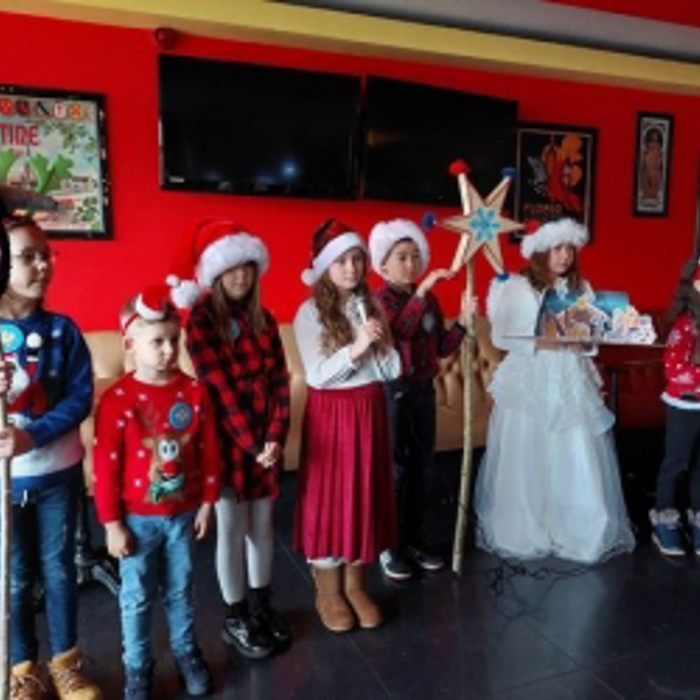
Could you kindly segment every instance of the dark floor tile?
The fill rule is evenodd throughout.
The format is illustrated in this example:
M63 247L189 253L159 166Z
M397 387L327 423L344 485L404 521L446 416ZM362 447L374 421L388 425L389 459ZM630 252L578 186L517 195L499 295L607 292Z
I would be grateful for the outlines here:
M621 696L608 688L591 674L582 671L567 674L528 685L523 687L489 696L489 700L620 700Z
M392 615L383 627L371 634L356 635L357 644L393 697L403 700L434 698L483 698L489 693L573 670L574 663L521 620L511 621L504 618L488 601L481 580L473 575L456 579L449 573L407 585L397 594Z
M595 674L606 684L626 700L667 700L671 698L683 700L697 700L700 696L700 643L675 642L669 645L607 664Z

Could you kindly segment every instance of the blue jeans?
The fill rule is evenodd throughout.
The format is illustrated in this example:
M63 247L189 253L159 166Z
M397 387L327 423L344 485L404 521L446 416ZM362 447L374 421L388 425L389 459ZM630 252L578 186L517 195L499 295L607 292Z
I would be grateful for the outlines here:
M77 586L75 566L75 525L80 483L79 477L57 486L27 491L13 498L12 517L11 576L11 644L12 664L38 659L38 644L35 630L34 587L38 580L43 581L44 587L49 650L52 657L62 653L77 645Z
M171 650L175 656L183 656L195 652L192 559L194 510L177 516L151 516L127 515L124 522L134 537L134 553L120 561L121 588L120 599L123 645L123 662L126 667L137 669L148 667L152 661L150 630L152 605L160 588L169 628Z

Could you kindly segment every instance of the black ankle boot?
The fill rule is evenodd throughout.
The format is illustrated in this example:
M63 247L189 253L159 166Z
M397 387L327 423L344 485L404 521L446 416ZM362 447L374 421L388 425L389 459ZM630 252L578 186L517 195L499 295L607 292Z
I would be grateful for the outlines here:
M272 608L271 601L272 596L270 586L259 588L250 588L250 602L251 614L263 627L267 628L275 643L278 649L285 649L292 645L292 636L290 628L286 621Z
M226 606L226 611L222 633L222 638L225 643L235 647L238 652L246 658L255 659L261 659L269 657L275 650L275 643L267 629L263 626L251 615L246 601Z

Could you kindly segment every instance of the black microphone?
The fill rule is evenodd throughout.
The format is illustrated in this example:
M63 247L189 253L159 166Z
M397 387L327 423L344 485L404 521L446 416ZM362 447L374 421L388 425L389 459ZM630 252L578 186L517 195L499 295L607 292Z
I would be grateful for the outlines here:
M354 295L354 304L356 312L359 318L362 325L366 324L368 321L368 317L366 301L364 296L360 295Z
M37 193L27 189L4 186L0 186L0 199L4 204L9 213L16 209L25 209L45 211L55 211L59 209L59 203L51 197Z

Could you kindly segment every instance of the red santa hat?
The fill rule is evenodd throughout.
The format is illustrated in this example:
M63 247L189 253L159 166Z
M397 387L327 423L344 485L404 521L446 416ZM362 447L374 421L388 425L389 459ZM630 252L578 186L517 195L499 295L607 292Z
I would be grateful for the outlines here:
M336 259L352 248L359 247L367 254L367 247L360 235L338 220L330 218L313 234L311 262L310 268L304 270L301 276L304 283L308 286L313 286Z
M122 332L126 332L129 326L137 319L141 319L150 322L163 321L166 317L179 318L176 307L171 296L172 288L167 284L159 284L157 285L152 285L143 290L136 298L134 305L134 312L122 321Z
M233 221L221 219L203 221L196 229L191 245L183 253L177 267L182 273L182 278L171 274L166 281L174 288L173 297L177 307L186 308L192 305L203 288L211 287L218 276L228 270L246 263L255 263L260 274L265 273L269 266L269 254L267 248L261 239L248 233L243 226ZM195 281L187 279L194 271Z
M372 266L376 273L386 279L386 276L382 269L386 259L394 245L403 240L411 240L416 244L421 258L423 271L427 269L430 258L429 244L422 230L414 222L404 219L395 219L390 221L377 223L370 232L369 245Z
M569 217L548 222L538 227L534 222L528 222L528 230L533 232L523 238L521 245L521 253L524 258L528 259L532 257L533 253L546 251L561 244L569 244L579 249L588 242L589 236L587 228Z

